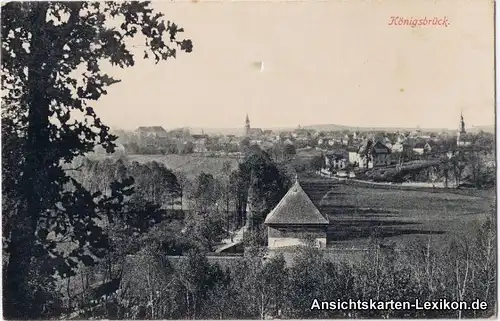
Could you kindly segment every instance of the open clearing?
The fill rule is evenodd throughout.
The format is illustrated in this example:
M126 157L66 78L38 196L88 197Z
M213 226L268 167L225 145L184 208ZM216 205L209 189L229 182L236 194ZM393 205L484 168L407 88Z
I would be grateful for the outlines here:
M239 159L230 157L209 157L201 155L190 154L186 155L169 154L167 155L127 155L123 157L131 162L136 161L140 163L146 163L154 161L165 164L166 167L176 172L180 172L187 176L189 179L193 179L203 172L216 176L220 176L223 171L223 163L228 162L231 166L231 171L237 168ZM100 156L101 158L110 157L114 157L112 156Z
M363 248L367 246L373 231L377 229L380 236L388 243L403 244L422 237L426 238L431 237L433 243L445 244L455 236L472 233L474 228L478 226L494 210L495 200L494 191L478 191L471 196L448 192L435 193L424 191L411 191L384 189L373 187L361 187L344 184L326 179L309 177L301 180L301 184L322 213L328 216L331 224L328 235L328 241L331 247L351 248Z
M376 228L385 242L403 244L421 238L427 240L430 236L433 243L446 244L454 237L466 234L473 235L475 229L495 209L495 191L469 191L432 192L426 191L389 189L367 186L368 187L348 185L325 178L318 177L313 174L302 174L300 180L302 186L322 213L328 216L331 223L328 236L329 246L341 248L367 248L371 236ZM144 163L152 161L163 163L172 170L183 173L191 179L204 172L217 176L221 176L224 162L230 162L232 171L238 164L238 159L227 157L210 157L194 155L127 155L128 160Z

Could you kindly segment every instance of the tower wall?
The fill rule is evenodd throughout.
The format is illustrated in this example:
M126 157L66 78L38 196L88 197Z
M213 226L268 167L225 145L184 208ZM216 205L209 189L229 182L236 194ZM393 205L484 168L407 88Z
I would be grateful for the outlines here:
M326 247L327 243L327 226L317 225L288 226L284 225L280 226L272 225L274 226L268 226L268 248L277 248L291 246L304 245L303 241L306 236L312 237L315 241L317 247Z

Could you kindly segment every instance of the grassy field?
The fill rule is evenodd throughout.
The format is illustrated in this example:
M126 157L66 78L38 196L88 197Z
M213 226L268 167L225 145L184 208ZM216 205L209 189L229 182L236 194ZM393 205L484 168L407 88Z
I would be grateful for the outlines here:
M449 192L432 193L428 191L388 189L348 185L336 182L326 178L320 178L310 174L301 175L301 184L321 212L329 217L331 224L328 237L329 244L334 247L345 248L351 247L364 248L368 245L369 238L377 228L385 241L400 244L420 238L427 240L430 236L433 242L446 243L455 235L470 234L491 212L495 204L495 191ZM232 170L238 166L238 159L226 157L215 158L193 155L128 155L126 159L143 163L153 161L164 163L169 168L183 173L192 179L203 171L217 176L221 175L224 162L230 162ZM315 153L298 154L296 160L309 160Z
M168 154L170 155L129 155L125 156L130 162L135 161L142 163L154 161L165 164L167 168L171 169L175 172L183 172L189 179L193 179L202 172L208 173L218 177L222 174L223 164L228 161L231 166L231 170L235 169L238 165L238 159L229 157L209 157L192 154L186 155Z
M351 247L362 248L367 246L374 229L378 229L385 242L390 243L402 244L420 238L432 237L432 242L443 244L449 241L454 235L469 234L490 214L495 203L495 196L494 191L483 191L471 196L452 193L436 193L421 191L409 191L381 189L373 187L358 187L335 182L325 179L308 177L301 180L302 186L323 214L329 217L331 224L328 235L329 244L334 247L346 248Z
M183 172L188 178L192 179L199 175L202 172L208 173L217 176L222 175L223 164L228 161L231 166L231 170L237 169L238 163L238 159L234 157L211 157L194 154L181 155L175 154L170 154L166 155L126 155L125 158L131 162L136 161L140 163L145 163L153 161L165 164L167 168L171 169L175 172ZM297 156L290 160L286 161L286 163L297 164L308 164L313 156L321 155L321 152L314 149L298 151ZM117 156L113 156L98 154L91 154L90 158L95 159L114 158Z

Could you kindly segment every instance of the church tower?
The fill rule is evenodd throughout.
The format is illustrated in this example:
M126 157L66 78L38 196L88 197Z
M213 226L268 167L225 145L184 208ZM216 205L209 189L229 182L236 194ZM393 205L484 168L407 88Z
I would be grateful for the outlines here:
M464 144L463 137L466 133L465 126L464 118L462 112L461 113L459 127L457 133L457 146L465 145Z
M247 137L250 133L250 122L248 114L246 115L245 126L245 135L247 135Z

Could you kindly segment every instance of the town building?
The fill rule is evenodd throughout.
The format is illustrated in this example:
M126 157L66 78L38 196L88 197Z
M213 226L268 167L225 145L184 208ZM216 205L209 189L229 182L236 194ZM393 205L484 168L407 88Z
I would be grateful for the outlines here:
M393 144L391 140L392 139L387 138L389 137L385 137L382 139L382 143L387 147L390 149L392 149Z
M414 145L413 150L417 155L422 155L424 154L425 144L427 143L423 142L418 142Z
M421 155L428 154L432 151L432 147L430 143L425 141L421 141L419 142L418 142L414 145L413 150L417 155Z
M433 146L432 148L433 143L430 141L429 141L425 143L424 148L424 154L428 154L432 152L433 150Z
M140 126L136 131L136 132L140 139L147 138L166 138L167 136L167 131L161 126Z
M336 144L342 145L342 139L340 138L336 138L332 136L325 136L323 137L318 139L318 145L323 147L330 148Z
M370 168L390 165L392 161L391 154L391 150L381 142L377 140L374 144L371 139L364 141L362 145L358 148L359 162L359 168Z
M357 152L358 151L353 150L349 150L348 153L349 163L355 165L359 164L359 156Z
M269 130L264 130L263 133L266 137L271 138L273 137L273 131L268 129Z
M302 188L297 178L296 181L279 203L267 216L264 223L267 227L268 231L268 248L273 249L304 244L304 240L309 239L314 239L317 247L326 247L327 241L327 229L330 221L324 216L320 212L316 207Z
M325 154L325 168L329 170L344 169L346 168L349 162L348 156L344 153L333 153L329 154Z
M345 134L341 139L341 144L345 146L349 145L350 140L351 140L349 135L347 134Z
M196 153L204 153L208 151L208 135L202 134L194 134L193 136L192 134L193 142L193 151Z
M305 140L309 139L310 135L309 131L308 130L303 128L299 125L291 134L293 138L300 140Z
M405 140L399 140L393 145L392 146L391 151L396 153L400 153L404 151L405 147L407 144Z

